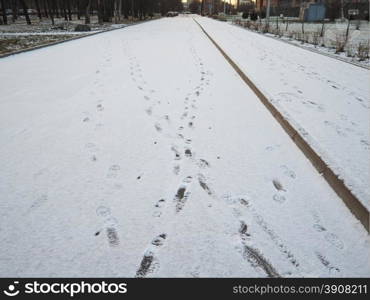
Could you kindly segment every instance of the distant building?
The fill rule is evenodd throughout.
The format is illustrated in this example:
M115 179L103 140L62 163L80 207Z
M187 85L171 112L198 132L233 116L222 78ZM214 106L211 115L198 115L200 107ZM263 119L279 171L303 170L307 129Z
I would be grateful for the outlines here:
M343 2L340 0L270 0L270 15L278 15L282 14L285 16L305 18L312 20L318 20L322 18L323 11L325 10L325 18L334 19L341 18L343 12L345 18L348 18L348 10L357 9L359 12L359 18L369 18L369 0L344 0ZM268 0L256 0L256 11L262 16L266 11Z
M271 0L270 3L270 11L271 15L279 15L281 14L289 16L298 16L299 14L301 4L302 0ZM256 0L256 11L260 14L266 12L267 4L268 0Z
M253 4L253 1L251 0L240 0L239 3L239 5L249 5Z
M300 13L299 17L301 21L302 20L310 22L321 21L325 19L326 7L323 1L312 1L308 2L303 2L300 8Z

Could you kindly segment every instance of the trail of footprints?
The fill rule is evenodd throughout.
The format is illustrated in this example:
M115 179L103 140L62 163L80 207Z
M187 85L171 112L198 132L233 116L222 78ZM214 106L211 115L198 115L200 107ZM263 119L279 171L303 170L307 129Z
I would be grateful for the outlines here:
M187 129L191 130L195 128L196 118L197 101L201 96L205 88L209 83L209 78L210 73L205 71L203 62L192 45L190 49L195 64L199 69L200 78L199 83L184 99L184 109L180 117L181 125L176 129L170 128L172 116L166 115L159 118L154 116L154 109L157 105L161 105L162 101L154 98L155 90L149 88L142 74L142 69L135 56L131 54L129 48L125 45L124 50L130 61L130 74L132 80L143 94L143 98L148 104L145 113L154 120L153 127L160 134L171 129L176 132L177 141L172 144L170 148L173 154L174 165L173 170L175 175L181 175L181 165L185 159L197 167L199 171L196 176L185 176L175 191L172 202L162 198L155 203L153 217L159 218L163 215L165 207L173 203L175 215L181 212L184 208L191 195L190 186L195 177L199 185L209 197L217 199L217 195L208 183L206 177L200 171L211 166L209 162L203 158L197 159L195 153L191 147L192 138L185 133ZM294 255L287 247L279 236L274 232L261 215L257 213L248 200L242 197L232 198L228 197L227 203L232 206L235 217L239 219L243 215L242 210L246 209L250 211L255 222L270 238L282 254L295 268L299 268L300 264ZM262 271L269 277L282 277L261 251L250 245L251 236L248 230L248 226L244 221L240 221L240 227L238 231L243 250L241 255L254 267ZM144 254L136 273L136 277L145 277L159 269L160 263L157 257L157 253L164 244L167 238L167 233L162 233L153 239ZM104 228L96 232L96 237L104 230L109 246L116 247L120 244L117 228L117 221L111 214L110 209L101 205L96 211L98 216L102 218L104 224ZM271 183L276 191L272 198L278 203L282 204L286 201L287 190L280 179L274 178ZM320 263L331 271L339 272L338 268L332 265L328 259L317 251L315 254ZM325 239L338 249L343 249L343 244L336 235L326 232ZM113 165L108 169L107 178L116 178L120 169L120 165ZM291 180L296 179L296 174L283 164L280 168L285 176ZM91 160L96 161L97 146L91 142L85 145L92 155ZM315 230L322 232L326 231L315 214ZM101 113L105 110L102 101L98 101L96 108L97 113ZM81 120L85 123L91 122L91 116L87 115Z
M173 170L175 175L181 175L181 167L184 157L198 168L199 172L195 177L200 187L206 194L212 198L217 198L216 194L208 183L206 177L199 171L210 167L210 163L204 158L197 159L195 154L191 147L192 137L185 134L185 127L191 130L195 128L197 103L204 90L205 86L209 84L208 73L204 68L204 64L192 46L190 50L194 59L195 66L198 66L200 75L200 83L195 87L193 91L189 92L184 99L184 109L180 117L181 125L177 127L177 137L182 143L176 142L172 144L170 148L173 154L174 165ZM251 263L251 265L262 270L269 277L279 277L281 276L259 250L254 248L247 243L250 238L246 223L242 222L239 233L243 247L243 257ZM159 268L159 262L156 257L156 253L163 244L167 237L166 233L156 237L145 252L139 267L136 273L136 277L144 277L153 272ZM136 58L132 56L130 59L130 73L134 82L138 84L138 89L144 93L143 99L149 102L149 106L144 111L149 117L153 117L153 108L157 105L161 105L160 101L152 100L146 88L143 88L146 84L141 73L140 65L137 63ZM188 175L184 177L177 189L173 197L173 201L175 214L180 213L184 208L191 195L189 187L194 180L193 176ZM282 242L280 238L269 228L260 215L256 215L257 222L276 244L280 250L294 266L298 267L299 264L292 254ZM285 195L286 191L279 179L273 179L272 183L276 191L272 199L282 204L286 200ZM163 214L165 207L170 204L165 198L161 198L155 203L153 216L160 218ZM168 122L163 124L160 119L156 118L154 125L155 130L159 133L163 133L163 126L168 126ZM292 179L295 179L295 173L285 166L280 166L286 176ZM240 199L240 205L247 206L250 204L244 199ZM165 114L164 119L168 121L173 118ZM156 91L151 90L152 94Z
M282 277L271 263L264 256L260 250L249 245L248 242L252 240L252 235L247 232L248 227L243 219L249 217L249 219L254 221L271 240L276 245L279 252L291 263L294 268L299 268L299 263L292 252L288 248L282 240L267 223L264 219L253 207L249 198L244 196L238 197L233 197L229 195L224 195L223 198L227 205L231 208L235 218L239 219L241 224L239 231L240 236L243 247L243 257L247 259L252 266L258 269L262 269L268 277Z
M311 212L314 222L313 228L318 232L323 234L326 241L339 250L345 249L344 248L344 244L339 238L336 234L330 232L323 226L321 222L321 218L319 216L318 212L314 211Z
M195 129L197 102L203 93L205 88L210 82L209 78L210 73L205 70L203 61L198 55L194 47L189 48L194 59L194 63L199 72L199 81L193 90L187 93L183 101L183 111L179 117L174 117L167 114L160 116L155 116L155 108L164 102L157 98L155 90L149 88L147 83L144 78L140 64L137 59L131 52L126 43L124 50L130 61L129 65L131 78L136 85L138 90L143 94L143 98L147 105L145 109L146 115L154 120L153 125L154 129L160 134L164 134L165 138L168 132L174 132L172 143L170 150L172 151L174 164L173 168L173 172L176 176L181 174L181 166L186 158L186 163L190 163L194 165L199 169L210 167L210 163L204 158L196 159L196 155L191 146L192 142L192 138L185 132ZM175 215L180 213L184 208L191 195L190 186L194 177L189 175L184 177L174 194L172 203L163 198L159 199L154 205L154 210L153 217L159 218L163 215L165 207L173 203ZM156 258L155 254L163 244L167 236L166 234L161 234L153 240L151 244L145 252L139 267L136 273L136 277L145 277L147 274L152 273L159 267L159 262ZM213 193L208 186L204 175L200 174L197 179L201 187L210 195ZM173 127L178 121L182 124L177 127Z
M85 126L90 127L93 120L97 121L96 122L93 128L94 132L103 126L103 123L99 121L103 115L104 109L105 111L104 103L103 99L99 97L99 98L95 103L95 107L91 107L91 112L83 112L82 122ZM98 159L98 146L94 143L90 142L84 145L87 150L90 158L91 162L96 162ZM99 90L104 87L104 83L101 69L97 69L95 72L96 76L94 83L97 87L98 91ZM111 66L112 54L107 46L107 50L103 59L104 61L102 65L101 64L102 69ZM96 97L95 91L90 91L90 96ZM108 47L110 42L107 39Z

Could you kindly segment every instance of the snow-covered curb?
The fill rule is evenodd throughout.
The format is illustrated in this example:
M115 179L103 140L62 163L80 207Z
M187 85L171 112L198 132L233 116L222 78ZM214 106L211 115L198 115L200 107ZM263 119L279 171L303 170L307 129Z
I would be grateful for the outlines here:
M60 35L75 35L88 34L86 35L97 33L104 31L105 30L94 30L92 31L87 32L69 31L63 31L65 32L59 31L39 32L8 32L0 33L0 38L3 37L8 37L27 36L41 36ZM123 26L119 28L123 28L126 26ZM110 28L113 29L119 29L117 28Z
M253 33L258 34L274 39L306 50L329 57L360 67L370 70L370 60L367 60L363 62L360 62L348 57L337 54L332 53L329 48L316 46L309 44L302 44L301 42L285 37L278 37L270 33L263 33L252 30L249 29L230 22L231 25L234 25L249 31Z

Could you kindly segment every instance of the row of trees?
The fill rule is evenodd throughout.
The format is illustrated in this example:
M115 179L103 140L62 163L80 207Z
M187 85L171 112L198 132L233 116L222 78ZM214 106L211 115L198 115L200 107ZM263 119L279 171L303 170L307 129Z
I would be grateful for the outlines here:
M235 14L237 12L243 12L245 16L251 15L252 17L259 16L264 19L266 12L266 8L264 7L260 10L256 12L255 1L251 2L233 1L234 5L230 5L230 0L193 0L189 6L189 10L193 13L212 14L216 14L223 12ZM369 0L320 0L326 6L326 18L332 20L337 19L342 17L349 18L348 13L348 9L358 9L359 15L355 18L365 19L369 19ZM300 14L301 5L308 1L306 0L295 1L291 0L283 0L273 1L271 0L271 5L270 14L273 16L278 16L282 14L285 16L294 17L298 17Z
M212 14L217 14L225 11L225 12L229 13L232 11L236 11L235 7L234 6L230 4L230 0L212 0L211 2L206 0L193 0L189 5L189 10L191 13ZM242 7L238 6L240 11L242 11ZM211 7L210 9L210 5L211 3Z
M0 0L2 20L2 24L8 24L10 21L15 22L19 15L24 15L28 24L31 24L30 14L35 14L40 20L46 18L50 19L53 25L55 18L63 18L67 21L68 20L85 18L85 23L90 24L90 15L97 15L99 23L108 22L118 22L123 18L132 18L143 19L156 13L166 14L169 11L178 11L182 10L182 0Z

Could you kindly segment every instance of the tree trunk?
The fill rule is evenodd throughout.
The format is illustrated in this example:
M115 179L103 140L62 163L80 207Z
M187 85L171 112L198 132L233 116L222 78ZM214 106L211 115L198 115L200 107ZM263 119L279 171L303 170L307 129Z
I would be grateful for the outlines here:
M5 1L3 0L1 0L0 4L1 2L1 5L3 18L3 22L6 26L8 24L7 19L6 9L5 5Z
M114 22L117 24L118 22L118 5L117 0L114 0L113 7Z
M91 0L87 0L87 4L85 8L85 24L90 24L90 14Z
M36 9L38 14L39 20L40 18L40 22L42 20L42 16L40 6L39 0L35 0Z
M59 1L55 0L50 1L53 3L53 8L55 16L58 18L60 17L59 10Z
M81 16L80 5L80 1L78 0L76 0L76 4L77 8L76 7L77 11L76 10L77 13L77 19L80 20Z
M51 6L51 2L50 0L46 0L47 5L48 7L49 15L51 19L52 23L52 25L55 25L54 17L53 12L53 7Z
M44 12L44 16L47 18L49 18L48 9L47 0L44 0L43 3Z
M119 21L121 21L122 13L122 0L118 0L119 4L118 5L118 15Z
M71 9L71 5L70 1L72 0L67 0L67 5L68 17L69 21L72 21L72 14Z
M17 0L13 0L12 3L12 19L13 23L17 20L18 16L18 2Z
M102 8L101 1L103 0L97 0L97 6L98 22L99 24L103 24Z
M63 14L65 21L68 21L67 12L66 8L66 4L65 1L62 1L62 8Z
M23 12L25 16L27 24L30 25L31 23L31 22L28 12L28 8L24 0L20 0L20 3L23 9Z
M127 0L122 0L123 2L123 14L125 19L128 19L129 15L129 6Z

